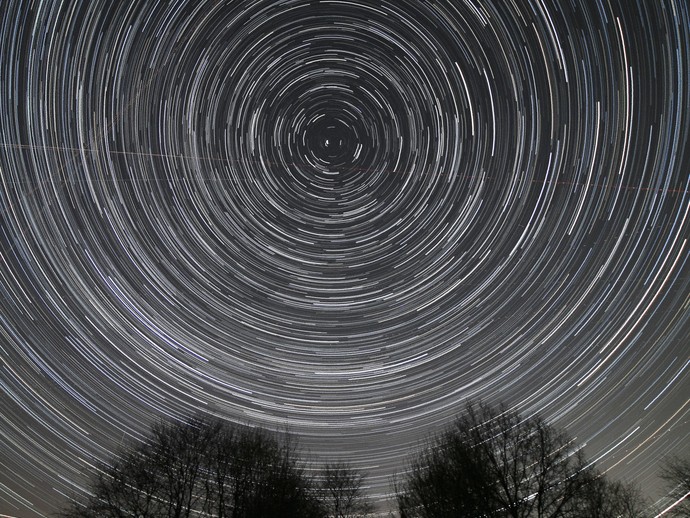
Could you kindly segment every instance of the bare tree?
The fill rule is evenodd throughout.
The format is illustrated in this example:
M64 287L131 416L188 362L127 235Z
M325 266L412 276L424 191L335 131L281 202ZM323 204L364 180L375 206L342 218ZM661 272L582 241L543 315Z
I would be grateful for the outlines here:
M669 496L672 500L674 505L668 510L668 516L686 517L690 517L690 458L672 457L668 457L663 463L660 476L665 482L669 492Z
M491 481L488 472L478 461L480 460L471 449L453 429L431 439L417 456L411 458L406 472L395 481L395 486L399 511L402 518L450 518L458 516L472 517L484 514L489 517L498 515L492 509Z
M573 515L584 518L641 518L649 516L649 503L645 500L640 491L636 486L618 481L610 480L602 474L593 473L593 477L583 489L581 497L576 500L576 508Z
M268 433L259 429L244 429L226 428L221 432L212 446L209 467L211 481L207 506L211 514L220 518L238 518L247 516L256 505L256 499L266 496L269 487L272 491L275 482L274 471L282 468L285 463L292 464L289 457L293 452L281 448L280 444Z
M277 516L300 518L323 517L322 507L312 488L312 483L299 465L295 449L288 437L282 442L264 430L235 427L220 421L194 418L184 422L163 423L153 426L148 439L119 453L112 462L99 466L93 476L90 495L83 499L74 500L60 515L66 518L162 518L216 517L221 518L260 518Z
M198 418L194 418L186 422L156 425L152 428L151 449L156 469L154 476L160 477L161 499L169 503L166 515L172 518L187 518L197 510L204 507L207 496L204 490L207 470L206 465L211 446L216 440L222 426L219 421L210 421Z
M60 516L71 518L95 518L102 517L123 518L133 516L145 518L165 516L167 503L158 496L162 493L161 480L155 475L157 470L150 444L145 442L136 449L122 453L111 463L104 463L97 467L91 485L91 493L86 498L73 500Z
M497 408L482 404L468 403L464 411L446 432L430 440L422 452L409 462L408 469L397 482L398 506L402 517L442 518L462 516L466 517L555 518L611 516L603 513L598 515L590 514L605 503L614 505L595 493L613 488L623 500L624 487L602 483L594 469L586 460L582 451L566 433L547 424L538 416L524 418L503 406Z
M319 483L319 498L323 502L327 516L335 518L354 518L363 517L373 512L373 506L364 493L364 487L365 475L348 464L342 462L327 464L322 471Z
M239 451L236 458L240 462L231 478L243 480L244 487L239 498L234 497L237 504L237 511L232 514L232 518L272 518L278 516L289 518L324 518L323 509L315 493L313 481L307 476L298 458L297 448L290 434L283 435L281 440L264 432L255 433L241 437L238 443Z

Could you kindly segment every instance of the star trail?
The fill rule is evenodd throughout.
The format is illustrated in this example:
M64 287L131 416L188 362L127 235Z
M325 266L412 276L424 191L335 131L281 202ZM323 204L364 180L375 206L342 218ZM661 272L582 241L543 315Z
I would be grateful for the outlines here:
M48 515L65 496L83 491L85 467L107 457L125 440L140 438L156 419L199 412L295 433L313 457L342 458L370 473L371 492L383 499L407 452L449 422L467 399L503 401L524 414L537 412L574 435L600 467L643 486L657 499L657 462L667 453L686 453L690 432L690 145L690 12L685 0L480 1L458 0L87 1L37 2L5 0L0 21L0 381L1 385L0 514L33 518Z

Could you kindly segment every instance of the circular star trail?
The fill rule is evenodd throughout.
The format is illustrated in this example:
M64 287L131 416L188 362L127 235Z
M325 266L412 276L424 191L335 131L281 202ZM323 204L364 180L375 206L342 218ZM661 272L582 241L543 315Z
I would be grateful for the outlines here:
M445 425L469 398L505 402L524 413L538 412L571 432L602 468L653 487L657 459L688 442L690 299L689 151L690 17L685 1L354 1L31 2L8 0L0 26L0 241L2 432L0 512L36 517L52 511L62 497L82 490L84 467L108 456L125 438L140 437L155 419L199 412L278 429L288 427L315 457L342 458L369 472L374 494L383 495L402 458L424 437Z

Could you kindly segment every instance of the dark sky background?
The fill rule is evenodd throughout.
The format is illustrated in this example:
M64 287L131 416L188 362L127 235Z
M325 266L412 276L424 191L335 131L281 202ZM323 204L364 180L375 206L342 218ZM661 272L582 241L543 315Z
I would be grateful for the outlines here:
M687 453L690 430L690 192L690 16L686 0L354 1L90 1L36 2L4 0L0 22L0 410L0 516L46 516L67 495L82 491L84 470L124 442L141 438L152 422L199 412L272 428L289 428L315 458L342 458L369 472L374 494L385 494L405 455L425 437L445 426L468 399L502 402L527 415L537 412L571 433L603 470L636 482L654 499L663 496L656 477L659 459L669 453Z

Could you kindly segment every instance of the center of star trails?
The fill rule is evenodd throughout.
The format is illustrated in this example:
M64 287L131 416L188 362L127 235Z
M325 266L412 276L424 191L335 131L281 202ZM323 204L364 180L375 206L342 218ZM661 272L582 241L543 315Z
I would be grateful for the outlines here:
M332 170L339 167L341 168L353 160L356 150L358 139L353 127L346 122L335 117L325 116L316 120L308 127L306 136L307 148L312 155L316 163Z

